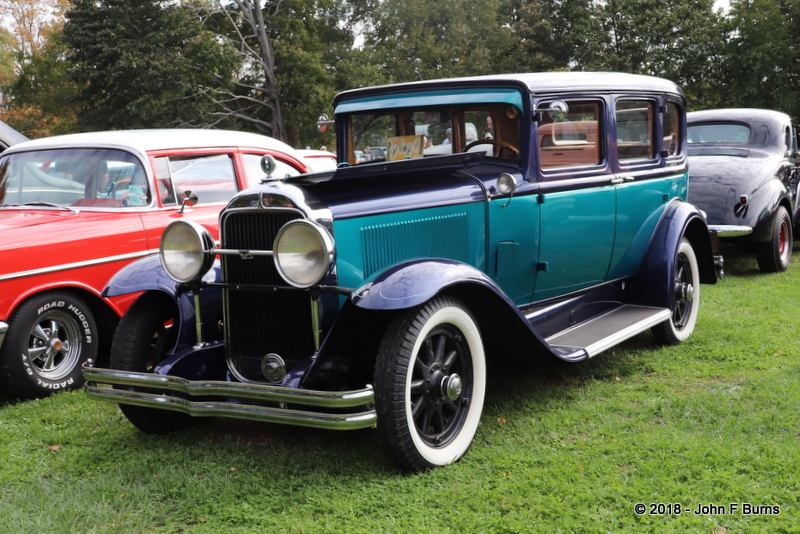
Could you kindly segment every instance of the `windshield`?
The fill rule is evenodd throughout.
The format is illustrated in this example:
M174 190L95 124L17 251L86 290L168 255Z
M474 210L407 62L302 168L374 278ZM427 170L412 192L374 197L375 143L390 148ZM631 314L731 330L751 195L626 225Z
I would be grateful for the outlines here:
M350 132L347 158L350 165L401 160L465 152L484 152L487 156L519 161L520 111L515 105L494 104L485 106L473 105L468 108L459 108L451 105L435 108L428 107L421 109L408 108L356 113L349 116L348 132Z
M144 169L136 157L123 151L103 149L60 149L10 154L0 158L0 205L21 205L25 204L67 206L118 207L148 206L151 198Z

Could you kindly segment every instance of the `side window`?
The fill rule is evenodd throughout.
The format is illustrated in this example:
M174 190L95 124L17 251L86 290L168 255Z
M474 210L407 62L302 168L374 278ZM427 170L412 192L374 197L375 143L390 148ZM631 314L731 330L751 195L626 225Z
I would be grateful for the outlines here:
M785 128L785 153L786 155L790 155L792 150L792 133L790 127Z
M190 191L197 194L199 204L228 201L238 191L238 187L232 157L228 154L213 154L211 155L172 156L166 158L156 158L156 169L159 194L164 205L174 205L181 198L183 194Z
M655 153L654 124L655 126L654 116L655 102L646 100L619 100L616 105L617 141L618 159L622 162L628 160L653 158Z
M567 101L568 110L564 112L553 110L544 112L538 127L538 141L540 165L543 171L561 167L583 165L595 165L600 163L602 158L600 127L600 103L588 101Z
M681 131L681 125L680 121L681 113L681 108L676 104L669 101L666 105L666 111L663 116L663 148L667 156L674 156L678 155L681 147L682 141L680 137Z
M248 186L251 187L260 184L265 175L264 171L261 168L261 164L262 154L243 154L243 160ZM300 175L300 171L287 163L275 157L276 168L271 175L275 178L292 177Z

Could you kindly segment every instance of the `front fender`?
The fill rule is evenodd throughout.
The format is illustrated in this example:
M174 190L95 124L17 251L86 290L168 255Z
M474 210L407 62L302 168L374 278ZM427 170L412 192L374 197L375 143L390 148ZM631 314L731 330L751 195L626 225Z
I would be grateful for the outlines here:
M697 258L701 283L714 284L717 279L708 227L705 218L700 210L691 204L677 200L668 206L660 222L638 274L631 281L631 302L636 304L671 308L673 300L673 274L675 270L677 252L684 236L690 241Z
M397 310L410 308L422 304L448 288L457 284L467 283L476 284L490 289L508 300L500 289L486 274L472 266L455 261L442 259L412 261L392 267L380 275L372 282L361 287L353 293L352 301L357 307L372 310Z
M152 290L162 291L175 297L180 293L179 284L170 278L163 267L159 255L151 255L129 264L116 273L109 281L103 289L101 296L105 298ZM220 264L217 259L212 267L203 277L202 281L206 283L217 282L221 281L221 273Z
M179 324L178 347L193 345L197 343L195 310L193 293L170 278L163 267L158 256L153 255L129 264L114 275L103 290L102 297L111 297L134 293L156 291L166 293L176 302L179 314ZM222 317L222 307L221 290L214 288L203 288L200 297L204 340L209 341L218 339L222 336L217 326ZM206 283L219 282L221 277L220 261L216 261L212 268L204 276L202 281Z

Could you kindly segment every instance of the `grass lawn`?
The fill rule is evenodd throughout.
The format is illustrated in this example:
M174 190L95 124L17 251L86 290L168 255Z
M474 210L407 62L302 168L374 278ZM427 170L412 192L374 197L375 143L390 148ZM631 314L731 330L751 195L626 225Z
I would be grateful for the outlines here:
M797 325L800 309L800 251L787 273L762 276L751 258L726 255L726 278L714 286L702 286L701 312L695 334L681 346L654 349L647 333L585 363L532 362L523 366L491 366L488 400L476 440L467 456L455 465L412 476L398 472L379 446L373 431L333 432L220 419L202 420L191 430L166 436L146 436L127 422L114 405L87 400L82 391L61 393L40 401L0 404L0 533L383 533L743 533L800 533L800 338ZM641 516L634 508L644 504Z

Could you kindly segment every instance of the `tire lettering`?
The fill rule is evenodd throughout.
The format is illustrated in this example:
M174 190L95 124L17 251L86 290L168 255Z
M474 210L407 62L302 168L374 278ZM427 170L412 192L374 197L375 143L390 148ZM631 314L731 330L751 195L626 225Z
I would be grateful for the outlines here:
M74 313L76 317L80 320L85 332L86 336L86 342L91 344L92 340L91 334L92 333L87 320L85 316L82 311L75 306L70 303L68 310Z
M60 307L58 308L64 307L65 303L64 301L54 301L54 302L46 304L39 308L37 314L40 315L45 311L51 308L53 308Z
M40 379L37 380L38 385L46 389L50 389L55 390L63 389L73 384L75 379L68 379L67 381L55 383L48 382L44 382Z

